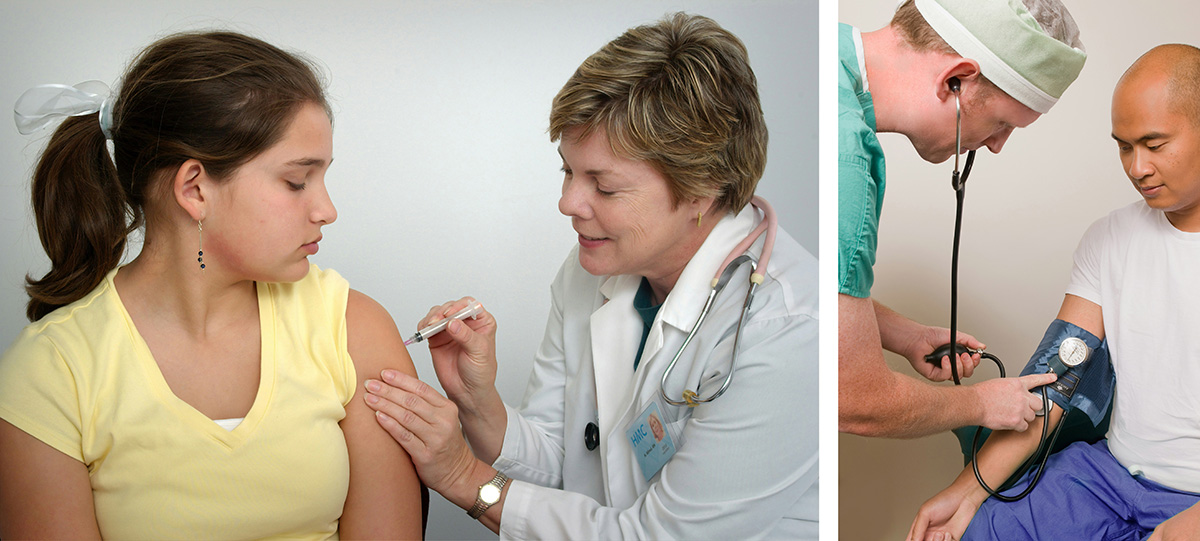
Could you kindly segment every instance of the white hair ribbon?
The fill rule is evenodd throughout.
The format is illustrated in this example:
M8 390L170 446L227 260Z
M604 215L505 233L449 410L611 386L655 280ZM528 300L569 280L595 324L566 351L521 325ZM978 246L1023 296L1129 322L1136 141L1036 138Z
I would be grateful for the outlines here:
M14 107L14 118L19 132L24 136L40 130L61 117L80 116L99 112L99 122L106 139L112 139L112 105L109 99L110 89L104 82L92 80L70 86L59 84L49 84L36 86L23 93L18 99Z

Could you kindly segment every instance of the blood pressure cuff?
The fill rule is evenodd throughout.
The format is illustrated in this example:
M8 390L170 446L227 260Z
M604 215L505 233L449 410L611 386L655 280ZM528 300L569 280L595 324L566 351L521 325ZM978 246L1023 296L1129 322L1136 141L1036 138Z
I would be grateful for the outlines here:
M1048 328L1035 353L1021 372L1020 376L1051 371L1050 364L1052 360L1056 363L1061 363L1057 358L1060 343L1071 337L1082 339L1091 351L1087 360L1061 374L1056 382L1045 387L1049 399L1067 411L1075 409L1085 413L1093 426L1100 426L1111 404L1115 382L1115 374L1111 365L1106 341L1071 323L1056 319Z
M1103 437L1109 426L1115 375L1111 365L1106 342L1077 326L1062 320L1056 320L1051 323L1033 356L1021 372L1021 376L1050 371L1050 362L1058 353L1059 345L1067 338L1074 337L1082 339L1091 351L1088 361L1069 369L1054 383L1045 387L1048 398L1064 409L1061 432L1051 453L1064 448L1074 441L1094 442ZM983 444L991 433L990 429L974 426L953 429L964 456L964 464L968 464L972 457L971 449L976 431L980 432L979 445ZM1005 490L1016 478L1005 483L1000 490ZM1040 460L1040 455L1028 459L1034 461Z

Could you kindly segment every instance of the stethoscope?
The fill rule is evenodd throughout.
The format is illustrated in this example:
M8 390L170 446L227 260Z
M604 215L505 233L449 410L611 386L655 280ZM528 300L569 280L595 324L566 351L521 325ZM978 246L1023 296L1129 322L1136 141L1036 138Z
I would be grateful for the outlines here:
M711 283L711 290L697 320L664 372L660 381L660 396L670 405L694 407L714 401L730 387L738 355L741 331L758 286L764 282L764 275L756 271L760 267L766 270L772 252L777 230L777 217L771 205L763 198L754 195L750 204L763 212L763 219L731 252L719 267ZM681 399L676 400L668 396L665 386L670 373L702 325L710 311L716 297L730 281L735 271L747 262L751 263L749 286L735 332L731 365L721 387L705 398L699 395L699 381L695 390L687 389L682 391ZM595 423L588 423L585 428L584 441L589 452L599 445L599 429ZM765 239L757 265L750 256L743 253L765 233Z
M951 373L955 385L961 385L956 364L957 356L962 353L978 354L993 361L997 366L1001 378L1005 377L1005 367L998 357L981 349L975 350L956 343L957 329L957 275L960 237L966 181L973 165L976 150L969 150L964 165L960 173L959 162L961 154L961 108L960 99L961 83L957 77L951 77L947 82L955 98L956 108L956 138L954 168L952 175L952 185L956 195L956 212L952 251L950 324L951 343L944 344L925 357L926 361L936 365L943 356L949 356ZM1046 452L1040 462L1038 472L1027 488L1015 497L1001 494L986 483L980 474L976 455L979 448L979 438L983 427L977 427L972 442L970 459L977 482L993 497L1003 502L1015 502L1027 496L1036 486L1045 470L1045 466L1050 453ZM1048 441L1048 422L1043 422L1041 439L1034 458L1053 447L1065 423L1061 421ZM1042 390L1043 412L1048 416L1050 403L1043 385ZM1018 478L1035 465L1032 461L1013 476Z
M765 271L772 251L777 229L777 220L773 209L762 197L756 196L751 199L751 205L761 210L764 215L763 219L747 237L736 246L722 263L713 279L710 292L699 317L664 372L660 381L660 395L669 405L695 407L700 404L711 402L723 394L730 387L737 359L741 331L758 286L763 283L764 275L756 271L760 265ZM731 365L721 387L707 397L699 397L699 381L695 390L684 389L680 401L669 397L665 388L669 375L708 315L716 297L725 287L736 270L746 262L750 262L751 270L749 286L735 332ZM762 251L757 264L744 252L765 233L766 235Z

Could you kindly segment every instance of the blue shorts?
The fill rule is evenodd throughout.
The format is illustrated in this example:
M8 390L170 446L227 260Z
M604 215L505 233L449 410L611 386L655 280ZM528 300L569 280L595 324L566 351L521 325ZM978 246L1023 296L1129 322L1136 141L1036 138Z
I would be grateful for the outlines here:
M1092 444L1077 442L1051 456L1039 485L1024 499L1009 504L991 497L983 503L963 536L963 540L1060 540L1069 539L1092 540L1142 540L1148 537L1157 525L1200 501L1200 495L1171 489L1139 476L1132 476L1109 452L1106 439ZM1034 472L1029 472L1005 494L1014 494L1025 488Z

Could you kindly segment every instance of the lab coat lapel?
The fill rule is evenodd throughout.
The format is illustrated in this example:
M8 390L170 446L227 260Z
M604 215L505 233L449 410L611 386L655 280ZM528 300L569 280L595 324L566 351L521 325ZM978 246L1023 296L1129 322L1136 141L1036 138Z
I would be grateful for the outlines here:
M728 255L730 249L746 237L758 222L757 213L748 205L743 211L736 215L726 215L717 225L686 267L659 313L659 318L651 332L651 337L659 336L658 346L666 349L653 358L650 372L656 393L664 371L697 321L712 287L712 280L719 267ZM701 379L709 363L696 361L697 352L706 350L703 343L720 338L704 335L703 329L695 341L681 357L665 384L666 391L674 400L682 400L683 389L693 389ZM718 298L713 311L719 312L719 306L730 304L721 301L735 291L744 291L744 286L731 282ZM711 313L703 328L713 330L715 321L722 318L716 313ZM754 255L761 250L761 239L748 251ZM737 276L749 275L745 271Z
M644 323L633 307L633 298L640 284L639 276L620 275L608 278L601 287L601 292L608 301L591 315L590 321L593 367L596 384L596 396L601 442L601 456L610 456L608 435L620 428L614 425L630 403L634 357L637 352ZM605 473L607 479L607 461L603 461Z
M661 310L659 319L665 324L688 333L697 320L712 286L712 280L720 265L729 254L729 250L748 235L757 223L757 216L752 206L748 205L743 211L736 215L725 215L713 230L681 274ZM670 363L668 358L661 362ZM752 246L750 252L757 252ZM761 241L754 246L761 246ZM660 338L659 347L663 343Z
M747 205L746 209L737 215L725 215L686 266L662 307L648 337L643 359L654 359L664 343L664 324L687 333L698 318L711 287L712 278L731 247L745 238L756 223L755 214L751 206ZM661 361L669 364L669 357ZM673 350L669 356L675 356Z

